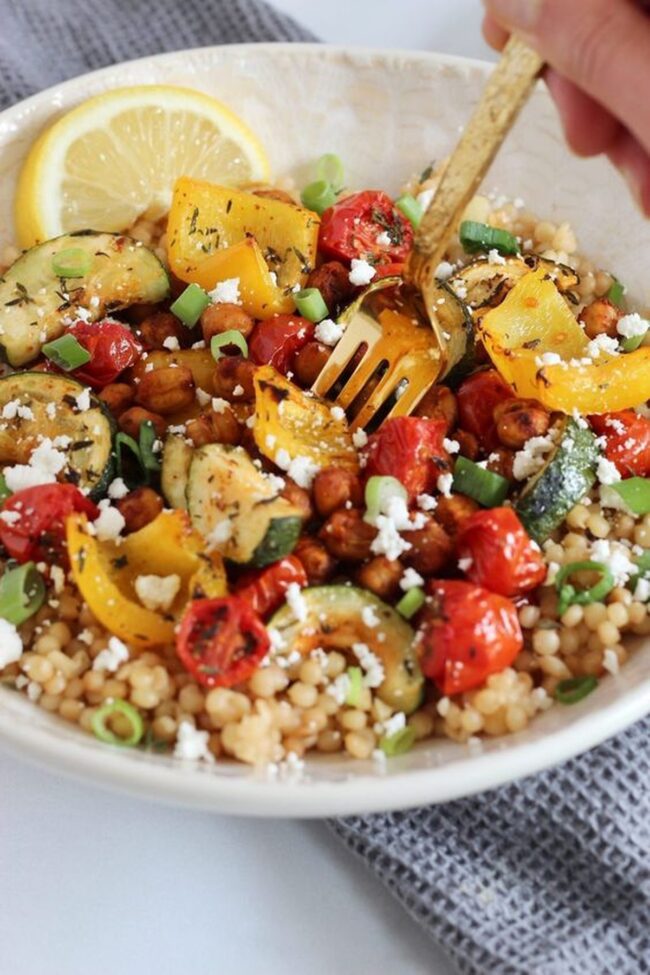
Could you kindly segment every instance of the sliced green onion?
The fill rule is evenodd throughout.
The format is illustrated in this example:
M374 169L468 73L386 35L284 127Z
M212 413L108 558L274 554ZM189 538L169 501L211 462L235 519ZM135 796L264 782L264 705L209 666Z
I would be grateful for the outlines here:
M232 329L212 336L210 346L211 354L216 361L224 354L222 350L227 347L233 345L237 346L244 358L248 358L248 345L246 340L242 333L236 329Z
M153 423L149 420L145 420L140 424L139 431L139 459L142 468L146 475L150 472L158 472L161 468L161 464L154 451L154 445L157 439L157 435Z
M424 211L421 205L416 198L409 194L404 194L395 201L395 205L416 229L418 227L422 219Z
M211 304L211 300L208 294L197 283L193 283L188 286L170 306L170 310L186 327L191 328L195 326L204 310Z
M410 619L422 606L425 602L426 598L424 591L418 587L414 587L405 593L396 605L396 609L405 619Z
M13 492L8 488L4 474L0 473L0 502L5 500L10 497Z
M317 323L328 317L329 312L319 288L307 288L296 293L294 298L297 309L300 315L312 322Z
M45 600L46 590L44 580L32 561L15 568L7 569L0 579L0 616L16 626L20 625L36 613L40 608Z
M588 696L598 685L598 680L592 675L571 678L560 681L556 686L554 693L554 697L558 702L569 705L576 703Z
M347 674L349 681L349 688L345 700L345 704L351 707L358 707L360 701L362 689L362 672L360 667L355 666L347 667Z
M138 466L143 470L139 444L129 435L123 432L120 432L116 435L114 443L117 469L118 476L124 478L124 449L128 450L133 456L137 462Z
M128 702L122 699L116 698L101 706L93 715L91 721L92 730L98 739L109 744L125 747L132 747L138 744L144 734L144 727L142 719L136 708ZM108 721L114 714L120 714L127 718L131 726L131 734L126 737L121 737L110 730L108 726Z
M644 515L650 513L650 478L636 477L632 477L610 485L619 495L623 500L629 509L638 515Z
M317 180L329 183L334 188L336 193L340 192L344 184L345 172L342 160L337 154L331 153L327 153L320 157L316 165L316 172Z
M401 498L406 502L408 498L408 493L397 477L374 475L368 479L365 489L365 496L366 512L363 520L374 525L377 517L386 510L387 505L392 498Z
M611 570L603 563L592 561L580 561L564 565L558 572L555 579L555 585L559 596L557 609L560 616L573 604L586 605L603 600L614 587L615 581ZM584 571L599 572L601 579L588 589L578 590L571 584L565 581L575 573Z
M320 215L336 202L337 194L334 188L330 182L325 180L318 180L307 185L303 190L301 196L301 200L304 206Z
M454 469L453 490L473 499L485 507L489 508L501 505L507 495L509 487L509 481L501 475L480 466L467 458L460 456L456 459Z
M81 248L77 247L71 247L62 250L52 258L52 269L55 275L62 278L75 278L85 276L90 270L92 266L92 258L90 254Z
M71 371L89 362L92 357L89 353L72 334L64 334L58 338L43 345L42 350L43 354L60 368L66 371Z
M515 237L507 231L474 221L463 221L460 226L460 242L467 253L487 252L493 249L504 255L515 255L519 253L519 245Z
M392 757L400 755L410 751L414 744L416 739L416 734L414 728L407 726L389 736L384 736L379 742L379 748L384 752L387 757Z
M622 306L625 292L625 288L619 280L615 279L606 294L607 299L616 305L620 307Z
M647 334L647 331L640 335L630 336L623 339L620 343L621 349L625 352L632 352L639 348L643 342Z

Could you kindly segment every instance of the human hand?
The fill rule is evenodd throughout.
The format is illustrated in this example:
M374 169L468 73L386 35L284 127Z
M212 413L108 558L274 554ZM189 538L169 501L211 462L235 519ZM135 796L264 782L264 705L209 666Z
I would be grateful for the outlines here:
M626 179L643 212L650 217L650 19L643 8L650 5L626 0L483 0L487 12L483 27L485 37L492 46L501 49L510 32L515 32L539 52L549 66L545 73L545 79L559 110L568 143L578 155L591 156L603 153L617 166Z

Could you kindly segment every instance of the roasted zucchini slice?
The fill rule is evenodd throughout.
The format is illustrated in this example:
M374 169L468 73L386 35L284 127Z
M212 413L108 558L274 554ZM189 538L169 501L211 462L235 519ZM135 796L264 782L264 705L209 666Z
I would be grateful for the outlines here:
M170 506L177 509L187 509L186 491L190 467L194 451L192 446L182 437L175 434L169 434L165 440L163 450L161 473L161 487L163 495Z
M9 268L0 282L0 344L9 363L16 367L26 364L38 356L43 345L61 335L66 326L81 316L88 321L99 320L109 312L138 303L158 303L169 294L169 282L167 274L157 257L140 243L123 235L84 231L79 233L61 236L30 248ZM75 276L63 277L66 263L76 264Z
M33 451L44 438L59 439L57 448L67 454L68 464L62 474L63 479L90 491L90 497L102 497L113 475L112 439L115 432L115 424L108 410L86 387L69 377L42 372L23 372L9 375L0 380L0 465L27 464Z

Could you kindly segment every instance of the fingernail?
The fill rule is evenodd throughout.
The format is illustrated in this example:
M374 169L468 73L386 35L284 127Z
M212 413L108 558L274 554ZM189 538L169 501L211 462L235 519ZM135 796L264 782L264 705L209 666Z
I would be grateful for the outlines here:
M543 0L483 0L489 13L496 19L508 27L526 31L534 30L540 17Z

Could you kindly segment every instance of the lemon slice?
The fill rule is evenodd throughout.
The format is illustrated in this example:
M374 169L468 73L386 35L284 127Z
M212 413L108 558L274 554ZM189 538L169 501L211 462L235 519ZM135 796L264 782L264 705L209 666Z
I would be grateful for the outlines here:
M128 229L141 216L156 220L169 210L174 182L181 175L198 177L226 185L238 185L252 181L268 181L269 164L261 144L244 122L218 100L195 90L165 85L145 85L113 90L87 100L54 123L34 142L20 174L15 203L16 227L20 245L26 247L58 235L84 229L119 232Z

